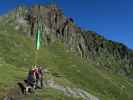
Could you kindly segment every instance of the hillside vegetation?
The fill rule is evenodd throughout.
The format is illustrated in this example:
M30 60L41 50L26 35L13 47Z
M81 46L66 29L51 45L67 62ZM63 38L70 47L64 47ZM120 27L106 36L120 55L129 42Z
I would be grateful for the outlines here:
M98 68L97 65L94 60L88 59L90 60L85 60L85 59L78 56L75 52L71 52L67 49L66 49L64 45L65 44L60 41L55 41L57 42L51 43L47 46L43 46L38 52L37 63L43 66L48 69L50 73L48 73L47 78L54 78L54 81L55 79L57 83L64 85L68 85L71 87L75 87L83 89L94 95L100 99L101 100L133 100L133 82L126 77L120 75L116 75L111 72L105 70L101 68ZM21 31L18 31L14 29L15 24L1 23L0 30L0 97L3 98L3 96L8 95L6 94L13 95L17 95L16 92L18 88L17 87L17 82L20 82L24 80L30 67L35 63L35 54L33 38L25 36L26 35L21 34ZM33 94L25 96L18 96L17 99L20 100L79 100L83 100L79 98L68 97L63 94L63 93L57 90L50 88L45 88L41 90L38 90ZM56 77L56 74L61 75L61 77ZM2 20L6 21L5 19Z

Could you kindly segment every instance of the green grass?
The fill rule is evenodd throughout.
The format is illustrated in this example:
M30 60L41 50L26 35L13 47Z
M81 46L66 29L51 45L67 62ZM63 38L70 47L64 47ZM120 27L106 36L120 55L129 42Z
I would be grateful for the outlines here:
M87 91L97 96L103 100L132 100L133 98L132 94L133 92L133 84L129 80L122 76L117 76L110 73L105 72L104 70L100 70L96 68L96 66L91 62L93 61L87 62L85 60L81 59L77 56L76 55L66 51L63 47L63 45L59 43L59 44L54 43L53 45L49 46L49 48L44 50L40 51L40 58L38 59L42 59L43 57L43 61L37 61L41 63L47 64L51 71L54 72L58 72L61 74L63 74L64 78L65 78L71 82L76 86L82 88ZM45 53L42 53L43 52Z
M59 84L68 85L72 87L82 88L83 89L96 96L102 100L133 100L133 82L128 80L126 77L115 75L106 71L98 69L97 68L94 62L96 62L91 60L87 62L86 60L82 59L73 53L65 49L63 45L59 40L58 42L51 44L47 47L42 47L38 52L37 63L45 66L51 72L50 77L53 77ZM13 30L14 29L13 25L8 25L8 27L6 28L1 25L0 28L0 97L4 96L5 95L9 92L10 88L14 87L18 81L23 81L25 78L27 74L28 69L34 64L35 64L35 51L33 47L33 40L30 38L26 37L17 31ZM24 96L18 99L19 100L70 100L74 100L76 99L64 96L64 94L59 91L53 89L47 88L48 89L38 90L33 94L29 96ZM53 73L57 73L61 75L63 77L56 78ZM7 31L8 32L3 31L7 29Z

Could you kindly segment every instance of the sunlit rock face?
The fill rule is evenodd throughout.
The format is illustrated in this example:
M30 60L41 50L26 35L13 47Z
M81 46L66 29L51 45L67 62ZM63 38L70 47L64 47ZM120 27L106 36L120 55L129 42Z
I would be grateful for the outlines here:
M64 44L64 46L70 50L75 52L83 58L88 59L92 59L96 65L107 70L124 75L132 77L133 61L133 51L128 49L125 45L105 39L104 37L99 35L95 32L82 29L76 25L73 19L65 16L62 10L55 5L35 5L31 7L30 8L25 6L20 6L10 13L8 17L10 17L15 20L16 25L15 29L18 30L22 31L25 35L29 36L34 37L38 29L42 32L42 37L43 45L49 45L49 43L52 43L58 40L62 41Z

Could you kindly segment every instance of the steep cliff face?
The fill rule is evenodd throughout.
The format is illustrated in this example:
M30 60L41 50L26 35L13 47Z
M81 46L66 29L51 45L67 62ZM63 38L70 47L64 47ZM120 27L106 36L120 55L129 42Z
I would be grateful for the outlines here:
M76 25L73 19L68 17L65 17L61 9L54 5L44 5L46 6L40 5L36 5L29 8L21 6L17 8L16 9L16 10L10 13L16 24L16 29L19 30L23 31L26 35L34 37L35 33L36 32L38 28L42 31L42 35L43 45L48 45L48 44L57 40L61 40L65 45L65 47L69 48L72 52L73 51L77 52L82 58L91 59L95 60L95 65L96 63L98 67L101 66L100 68L104 68L106 70L112 71L116 73L122 74L127 76L132 77L133 73L132 71L133 69L133 62L132 64L133 58L133 51L128 49L125 45L105 39L104 37L99 35L95 32L91 31L87 31L82 29Z

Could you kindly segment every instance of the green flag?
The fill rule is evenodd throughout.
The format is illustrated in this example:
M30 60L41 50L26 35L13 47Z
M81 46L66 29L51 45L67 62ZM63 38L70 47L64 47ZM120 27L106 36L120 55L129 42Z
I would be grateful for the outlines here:
M41 33L39 29L36 34L36 49L39 50L41 43L40 44L41 40Z

